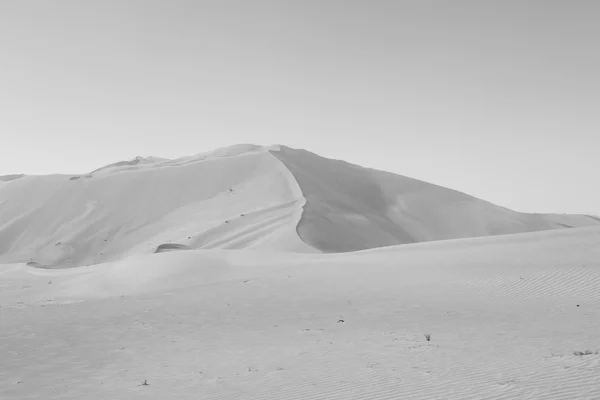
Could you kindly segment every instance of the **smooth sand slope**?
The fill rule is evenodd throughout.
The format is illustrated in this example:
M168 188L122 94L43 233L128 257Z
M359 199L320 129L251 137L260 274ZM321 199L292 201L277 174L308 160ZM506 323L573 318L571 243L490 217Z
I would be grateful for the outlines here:
M305 242L323 251L330 252L352 251L384 246L427 241L529 232L543 230L598 225L600 220L593 216L518 213L456 191L395 174L365 168L342 161L327 159L306 151L282 147L280 151L274 153L293 174L307 200L303 217L297 230Z
M253 250L187 250L135 256L111 263L79 268L46 270L18 264L0 266L0 353L0 385L3 399L220 399L227 400L384 399L449 400L484 399L600 399L600 314L600 228L592 227L460 240L432 242L339 254L299 254Z
M290 172L265 149L251 146L236 146L211 153L170 161L137 158L133 162L114 164L84 176L27 176L0 184L0 263L33 261L51 267L66 267L100 263L120 259L128 255L153 253L163 244L176 244L193 248L258 248L286 251L312 252L316 251L301 241L295 230L305 201Z
M113 261L130 255L154 253L158 248L225 249L248 248L300 252L341 252L434 240L516 233L600 224L600 220L590 216L523 214L502 208L459 192L409 178L320 157L310 152L279 146L238 145L175 160L151 157L115 163L83 175L15 176L0 180L0 263L34 262L49 268L63 268Z

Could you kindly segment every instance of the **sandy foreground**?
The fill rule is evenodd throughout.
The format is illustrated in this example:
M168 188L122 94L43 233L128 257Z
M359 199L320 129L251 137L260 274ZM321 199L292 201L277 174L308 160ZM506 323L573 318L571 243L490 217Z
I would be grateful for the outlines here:
M69 269L39 269L21 263L0 265L0 386L2 399L371 399L600 399L600 227L591 227L397 246L342 254L308 254L253 250L181 250L133 256L118 261Z

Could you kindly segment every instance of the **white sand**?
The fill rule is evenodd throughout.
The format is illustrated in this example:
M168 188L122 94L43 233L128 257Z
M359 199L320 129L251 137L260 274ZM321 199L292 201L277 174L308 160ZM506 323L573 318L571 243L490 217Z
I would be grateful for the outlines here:
M593 217L518 214L459 193L410 179L322 159L293 150L245 145L177 160L161 160L115 165L72 181L70 176L23 177L0 183L0 306L0 399L419 399L600 399L600 289L600 226L548 230L564 224L579 226L598 224ZM419 243L338 254L319 254L431 239L526 231L540 232ZM29 261L52 267L92 264L75 268L46 269L24 264Z
M152 253L161 245L172 243L199 249L226 248L232 249L251 248L299 252L342 252L416 242L525 232L600 224L600 220L588 216L529 214L518 213L452 190L394 174L366 169L343 162L326 159L305 151L276 146L238 145L175 160L148 157L112 164L82 176L26 176L0 183L0 263L34 262L53 267L68 267L114 261L130 255Z

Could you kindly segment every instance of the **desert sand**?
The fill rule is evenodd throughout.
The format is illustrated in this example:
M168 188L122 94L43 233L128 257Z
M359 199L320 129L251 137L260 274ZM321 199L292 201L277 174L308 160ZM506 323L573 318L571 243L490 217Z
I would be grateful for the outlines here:
M81 175L15 176L0 181L0 399L418 399L600 399L600 221L596 216L518 213L459 192L387 172L376 171L283 146L240 145L174 160L146 156L120 162Z

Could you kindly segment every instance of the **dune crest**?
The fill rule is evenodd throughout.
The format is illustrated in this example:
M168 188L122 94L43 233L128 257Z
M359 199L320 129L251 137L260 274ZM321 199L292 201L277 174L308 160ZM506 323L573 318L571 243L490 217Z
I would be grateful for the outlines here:
M11 180L0 186L0 263L26 262L32 259L51 268L71 267L113 261L129 256L165 250L169 242L190 249L258 249L305 253L326 252L344 252L419 242L599 225L600 220L592 217L518 213L456 191L395 174L364 168L341 161L327 159L304 150L297 150L278 145L268 146L240 144L173 160L155 157L141 157L108 165L83 176L58 175L34 176Z

